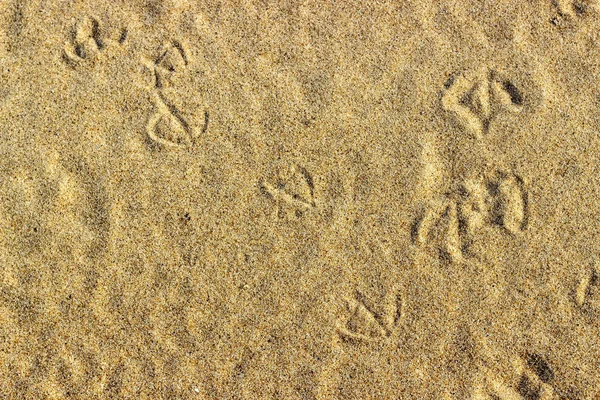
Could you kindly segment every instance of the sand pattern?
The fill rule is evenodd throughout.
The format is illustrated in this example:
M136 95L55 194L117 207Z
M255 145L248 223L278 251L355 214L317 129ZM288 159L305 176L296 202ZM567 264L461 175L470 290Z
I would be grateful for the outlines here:
M600 2L592 0L390 2L119 0L109 2L4 0L0 8L0 399L500 399L505 400L600 399L600 197L599 172Z

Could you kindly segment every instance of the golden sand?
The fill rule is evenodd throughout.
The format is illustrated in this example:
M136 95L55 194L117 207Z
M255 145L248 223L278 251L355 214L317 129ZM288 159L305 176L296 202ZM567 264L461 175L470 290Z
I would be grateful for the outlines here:
M499 399L503 400L600 399L600 136L600 4L594 0L335 1L173 0L0 0L0 399Z

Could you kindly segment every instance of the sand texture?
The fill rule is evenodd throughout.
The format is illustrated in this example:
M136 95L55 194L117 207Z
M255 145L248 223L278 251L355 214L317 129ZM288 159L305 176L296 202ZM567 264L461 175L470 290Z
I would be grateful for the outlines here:
M312 0L0 0L0 399L364 399L503 400L600 399L600 2L593 0L417 0L406 1Z

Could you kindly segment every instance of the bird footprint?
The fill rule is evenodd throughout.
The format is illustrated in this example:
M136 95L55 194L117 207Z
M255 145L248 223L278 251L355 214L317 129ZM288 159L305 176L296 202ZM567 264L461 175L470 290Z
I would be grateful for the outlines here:
M71 36L71 40L65 43L64 48L63 59L71 66L76 67L85 63L93 64L97 60L109 52L106 50L122 47L127 38L127 30L122 28L117 38L112 38L104 33L99 19L92 17L84 17L75 25Z
M379 308L383 311L377 311L375 305L371 303L367 297L357 290L353 295L345 299L347 311L350 316L338 322L337 330L342 340L349 342L372 342L384 339L390 337L393 333L397 326L399 326L404 316L404 305L402 295L397 291L393 291L389 293L384 300L383 306Z
M169 147L187 148L192 147L200 136L207 131L209 122L209 113L205 110L203 123L200 127L192 125L189 118L185 117L182 109L166 98L177 99L181 97L181 92L173 92L177 76L186 71L190 61L188 53L184 45L178 41L172 41L162 46L158 56L152 60L142 58L142 64L151 71L153 80L149 89L157 111L149 118L146 128L148 136L153 142Z

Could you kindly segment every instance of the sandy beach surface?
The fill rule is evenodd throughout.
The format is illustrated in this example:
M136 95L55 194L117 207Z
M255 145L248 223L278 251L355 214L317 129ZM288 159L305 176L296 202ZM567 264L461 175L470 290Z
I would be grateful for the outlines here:
M0 0L0 399L366 399L501 400L600 399L600 3L594 0L286 1L232 0Z

